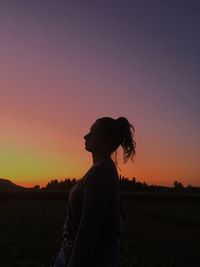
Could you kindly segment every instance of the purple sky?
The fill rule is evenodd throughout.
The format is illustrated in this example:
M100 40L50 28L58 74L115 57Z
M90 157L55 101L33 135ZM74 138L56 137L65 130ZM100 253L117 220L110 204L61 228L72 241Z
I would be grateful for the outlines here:
M77 149L79 157L74 156L74 167L76 159L81 166L88 166L89 161L82 161L85 152L81 150L81 137L95 119L105 115L116 117L124 115L136 126L138 150L135 165L128 165L128 170L125 174L161 184L171 184L175 176L185 183L200 184L200 169L198 162L200 154L200 81L200 54L199 50L200 44L200 5L199 1L108 1L91 1L7 0L0 2L0 108L2 121L1 126L5 133L0 140L4 145L0 158L3 158L9 142L23 142L23 135L32 150L34 138L41 141L39 132L43 127L48 131L57 131L56 136L62 140L62 133L67 132L66 138L72 138L74 132L79 144ZM9 173L7 161L0 176L5 176L24 183L26 178L35 181L33 176L29 176L28 169L24 173L17 169ZM32 171L40 163L30 163L30 172L46 181L51 177L51 172L43 174ZM32 132L28 130L29 124L37 121L37 135L33 138ZM60 177L68 174L63 163L62 172L53 174ZM80 175L85 169L81 167L78 174L73 166L70 175ZM40 151L44 158L47 152L51 151L53 160L53 148L49 145L46 151ZM16 125L20 125L24 132L16 133ZM54 147L62 146L60 142L55 142ZM34 153L33 162L37 159ZM55 161L59 159L59 151ZM18 122L12 126L12 121Z

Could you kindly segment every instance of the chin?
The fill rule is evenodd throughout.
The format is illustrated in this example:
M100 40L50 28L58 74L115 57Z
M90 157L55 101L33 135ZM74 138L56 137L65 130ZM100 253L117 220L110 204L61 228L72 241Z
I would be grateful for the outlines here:
M89 147L85 146L85 150L89 152L92 152Z

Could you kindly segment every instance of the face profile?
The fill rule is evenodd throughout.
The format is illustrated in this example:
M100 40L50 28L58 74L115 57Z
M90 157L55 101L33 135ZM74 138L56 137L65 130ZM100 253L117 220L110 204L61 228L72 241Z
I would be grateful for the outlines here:
M85 142L85 149L90 152L95 153L102 152L106 150L106 140L104 136L103 135L101 128L100 122L96 121L91 127L89 133L84 136Z

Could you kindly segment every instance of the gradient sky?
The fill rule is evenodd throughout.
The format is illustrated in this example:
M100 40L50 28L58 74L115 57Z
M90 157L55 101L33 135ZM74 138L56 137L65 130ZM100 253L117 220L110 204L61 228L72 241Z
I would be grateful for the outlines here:
M200 70L200 1L187 0L165 1L141 0L121 1L111 0L91 1L37 0L0 0L0 167L0 177L9 179L20 185L31 186L36 184L45 185L49 179L71 177L81 178L92 163L91 154L85 151L83 137L88 131L91 125L98 117L107 116L117 117L125 115L136 128L137 154L133 163L122 164L122 155L119 149L119 173L130 178L135 177L140 181L163 185L172 185L175 179L186 185L190 184L200 186Z

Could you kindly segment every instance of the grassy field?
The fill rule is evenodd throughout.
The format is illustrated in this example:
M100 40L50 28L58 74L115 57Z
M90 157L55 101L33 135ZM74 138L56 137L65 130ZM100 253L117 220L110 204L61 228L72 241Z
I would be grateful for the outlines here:
M121 241L121 251L122 267L193 267L200 266L199 254L200 248L200 202L198 201L157 201L132 201L124 201L127 218L124 227L124 232ZM58 252L61 241L62 226L66 216L66 201L44 200L12 200L10 201L0 201L0 266L5 267L15 266L24 267L49 267Z
M159 266L168 267L193 267L200 266L199 254L200 248L200 202L184 202L150 201L127 201L125 204L125 208L127 215L122 242L122 249L124 256L124 266L132 266L155 267Z

